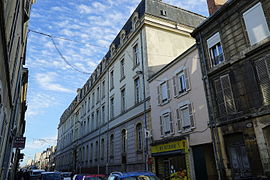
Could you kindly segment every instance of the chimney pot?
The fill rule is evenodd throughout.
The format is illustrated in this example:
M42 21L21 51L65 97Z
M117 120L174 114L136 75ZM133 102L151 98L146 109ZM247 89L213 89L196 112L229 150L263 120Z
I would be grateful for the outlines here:
M207 0L207 1L209 12L210 15L214 14L219 8L227 2L227 0Z

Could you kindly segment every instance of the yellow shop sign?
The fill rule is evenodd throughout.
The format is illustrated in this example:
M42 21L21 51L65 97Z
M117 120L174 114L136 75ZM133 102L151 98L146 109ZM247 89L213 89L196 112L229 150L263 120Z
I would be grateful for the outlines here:
M158 153L170 151L180 150L184 150L186 153L187 148L187 144L186 140L183 140L179 141L173 142L165 144L164 144L153 146L151 146L151 152L154 153Z

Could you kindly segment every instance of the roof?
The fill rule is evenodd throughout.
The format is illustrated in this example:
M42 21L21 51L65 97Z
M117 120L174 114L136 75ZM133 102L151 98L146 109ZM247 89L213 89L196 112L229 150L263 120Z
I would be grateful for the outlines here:
M116 172L110 173L113 174L115 176L122 177L120 178L125 178L135 176L142 176L140 175L149 176L154 176L156 175L151 172L143 172L145 171L141 172L137 171L139 172L125 172L127 173Z

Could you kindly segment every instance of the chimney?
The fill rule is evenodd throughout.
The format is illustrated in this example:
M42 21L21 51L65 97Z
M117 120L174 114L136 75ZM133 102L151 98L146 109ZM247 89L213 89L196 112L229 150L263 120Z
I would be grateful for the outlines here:
M227 2L227 0L207 0L207 1L209 12L210 15L214 14L219 8Z

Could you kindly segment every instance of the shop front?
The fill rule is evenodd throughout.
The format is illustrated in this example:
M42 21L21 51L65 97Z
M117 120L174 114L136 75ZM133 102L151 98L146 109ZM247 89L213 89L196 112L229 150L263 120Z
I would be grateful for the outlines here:
M167 180L189 180L190 178L190 173L189 156L188 145L186 140L177 140L179 141L168 142L163 144L155 143L151 146L151 151L153 160L153 164L152 169L154 173L156 173L159 178Z

